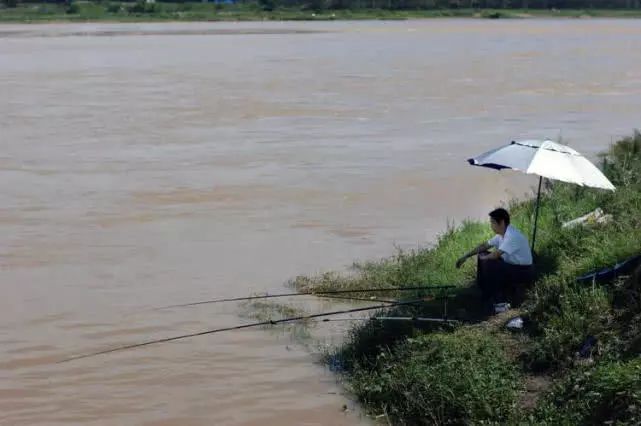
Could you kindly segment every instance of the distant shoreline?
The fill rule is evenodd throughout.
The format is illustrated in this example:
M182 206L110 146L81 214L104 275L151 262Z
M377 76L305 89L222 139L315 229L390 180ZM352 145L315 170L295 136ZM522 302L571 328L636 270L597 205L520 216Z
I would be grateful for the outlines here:
M210 3L112 3L74 2L69 5L37 3L19 4L15 7L0 7L0 23L67 23L71 22L94 23L107 22L111 23L178 22L238 22L261 21L321 21L344 20L398 20L448 18L493 19L528 19L553 18L576 19L601 18L641 18L641 9L612 10L607 9L455 9L413 10L358 9L354 10L331 10L315 11L296 8L285 8L266 11L255 5L218 5Z

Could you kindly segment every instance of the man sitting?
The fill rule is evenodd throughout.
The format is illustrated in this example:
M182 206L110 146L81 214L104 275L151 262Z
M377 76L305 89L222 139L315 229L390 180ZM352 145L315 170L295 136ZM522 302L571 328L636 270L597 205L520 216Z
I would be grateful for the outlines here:
M510 224L510 215L505 209L499 208L489 212L491 227L496 234L493 238L477 247L457 260L455 267L459 268L470 257L478 254L477 281L485 301L492 303L508 301L517 307L522 301L524 287L532 281L533 276L532 255L527 238ZM495 248L492 252L487 252L491 248Z

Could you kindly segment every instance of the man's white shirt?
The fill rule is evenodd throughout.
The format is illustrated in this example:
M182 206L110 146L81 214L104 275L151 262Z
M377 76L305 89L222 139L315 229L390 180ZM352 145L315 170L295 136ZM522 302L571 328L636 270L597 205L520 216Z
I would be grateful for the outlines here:
M502 259L507 263L517 265L532 265L532 256L528 241L524 235L511 225L507 226L504 236L498 235L498 234L488 241L489 245L503 252Z

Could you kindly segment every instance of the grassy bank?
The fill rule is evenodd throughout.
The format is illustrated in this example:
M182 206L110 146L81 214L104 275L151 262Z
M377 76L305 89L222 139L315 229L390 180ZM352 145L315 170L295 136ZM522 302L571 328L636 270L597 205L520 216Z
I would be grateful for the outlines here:
M596 17L641 18L641 9L622 10L590 9L537 10L501 9L457 9L408 10L362 9L313 10L308 7L271 8L258 4L219 5L210 3L157 3L149 4L142 2L88 2L78 1L65 4L43 3L19 3L12 7L0 6L0 22L26 23L31 22L101 22L208 21L252 21L275 20L356 20L375 19L394 20L451 17L488 18L521 18L554 17L575 18Z
M618 188L614 193L555 182L547 184L542 200L537 249L538 278L520 311L513 311L488 319L478 310L479 296L472 285L475 265L471 261L458 271L454 266L457 257L491 234L486 223L467 223L446 231L434 247L398 254L389 259L356 265L351 275L326 274L316 277L299 277L292 284L300 289L420 284L426 287L450 283L459 285L450 295L451 316L468 320L468 324L454 329L436 328L419 331L408 324L367 323L353 328L348 344L328 356L333 365L341 365L348 386L372 414L386 417L392 424L601 424L610 421L620 424L639 424L641 420L641 272L604 282L580 284L574 278L595 269L611 266L621 259L641 253L641 133L613 144L602 160L603 171ZM516 226L526 231L531 229L533 200L513 202L509 207ZM608 223L591 223L573 228L563 228L561 224L598 208L613 216ZM405 314L440 315L439 303L427 303L419 308L404 308ZM504 321L519 313L525 318L525 329L516 333L506 331ZM597 340L589 354L577 355L588 335Z

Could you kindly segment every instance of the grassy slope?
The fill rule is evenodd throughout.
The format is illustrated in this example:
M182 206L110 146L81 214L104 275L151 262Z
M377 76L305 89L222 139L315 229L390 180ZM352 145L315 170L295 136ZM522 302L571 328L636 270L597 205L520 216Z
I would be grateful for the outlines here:
M637 133L610 148L604 170L618 189L613 193L558 183L548 186L542 201L538 244L540 275L522 310L529 326L524 334L516 335L505 332L499 319L463 327L455 331L437 328L420 332L408 324L365 324L352 330L350 343L331 356L333 362L343 366L349 385L355 394L373 413L385 415L395 424L450 424L491 422L508 423L587 424L613 420L625 425L641 422L641 367L638 356L641 346L641 289L640 276L594 286L575 284L574 277L595 269L612 265L618 260L641 253L641 135ZM331 274L310 278L299 277L292 283L299 288L342 288L419 283L427 287L451 282L460 283L449 304L456 316L481 321L476 292L468 284L473 277L474 265L470 261L461 271L454 268L456 257L490 234L487 224L467 223L442 235L435 247L408 253L399 253L390 259L358 265L350 277ZM598 206L615 219L609 223L562 229L560 224L591 211ZM538 401L523 401L523 388L539 375L560 380ZM532 200L510 205L516 226L529 231L533 207ZM599 340L591 361L580 360L574 355L589 334ZM438 303L428 303L420 308L403 308L413 314L439 315Z

